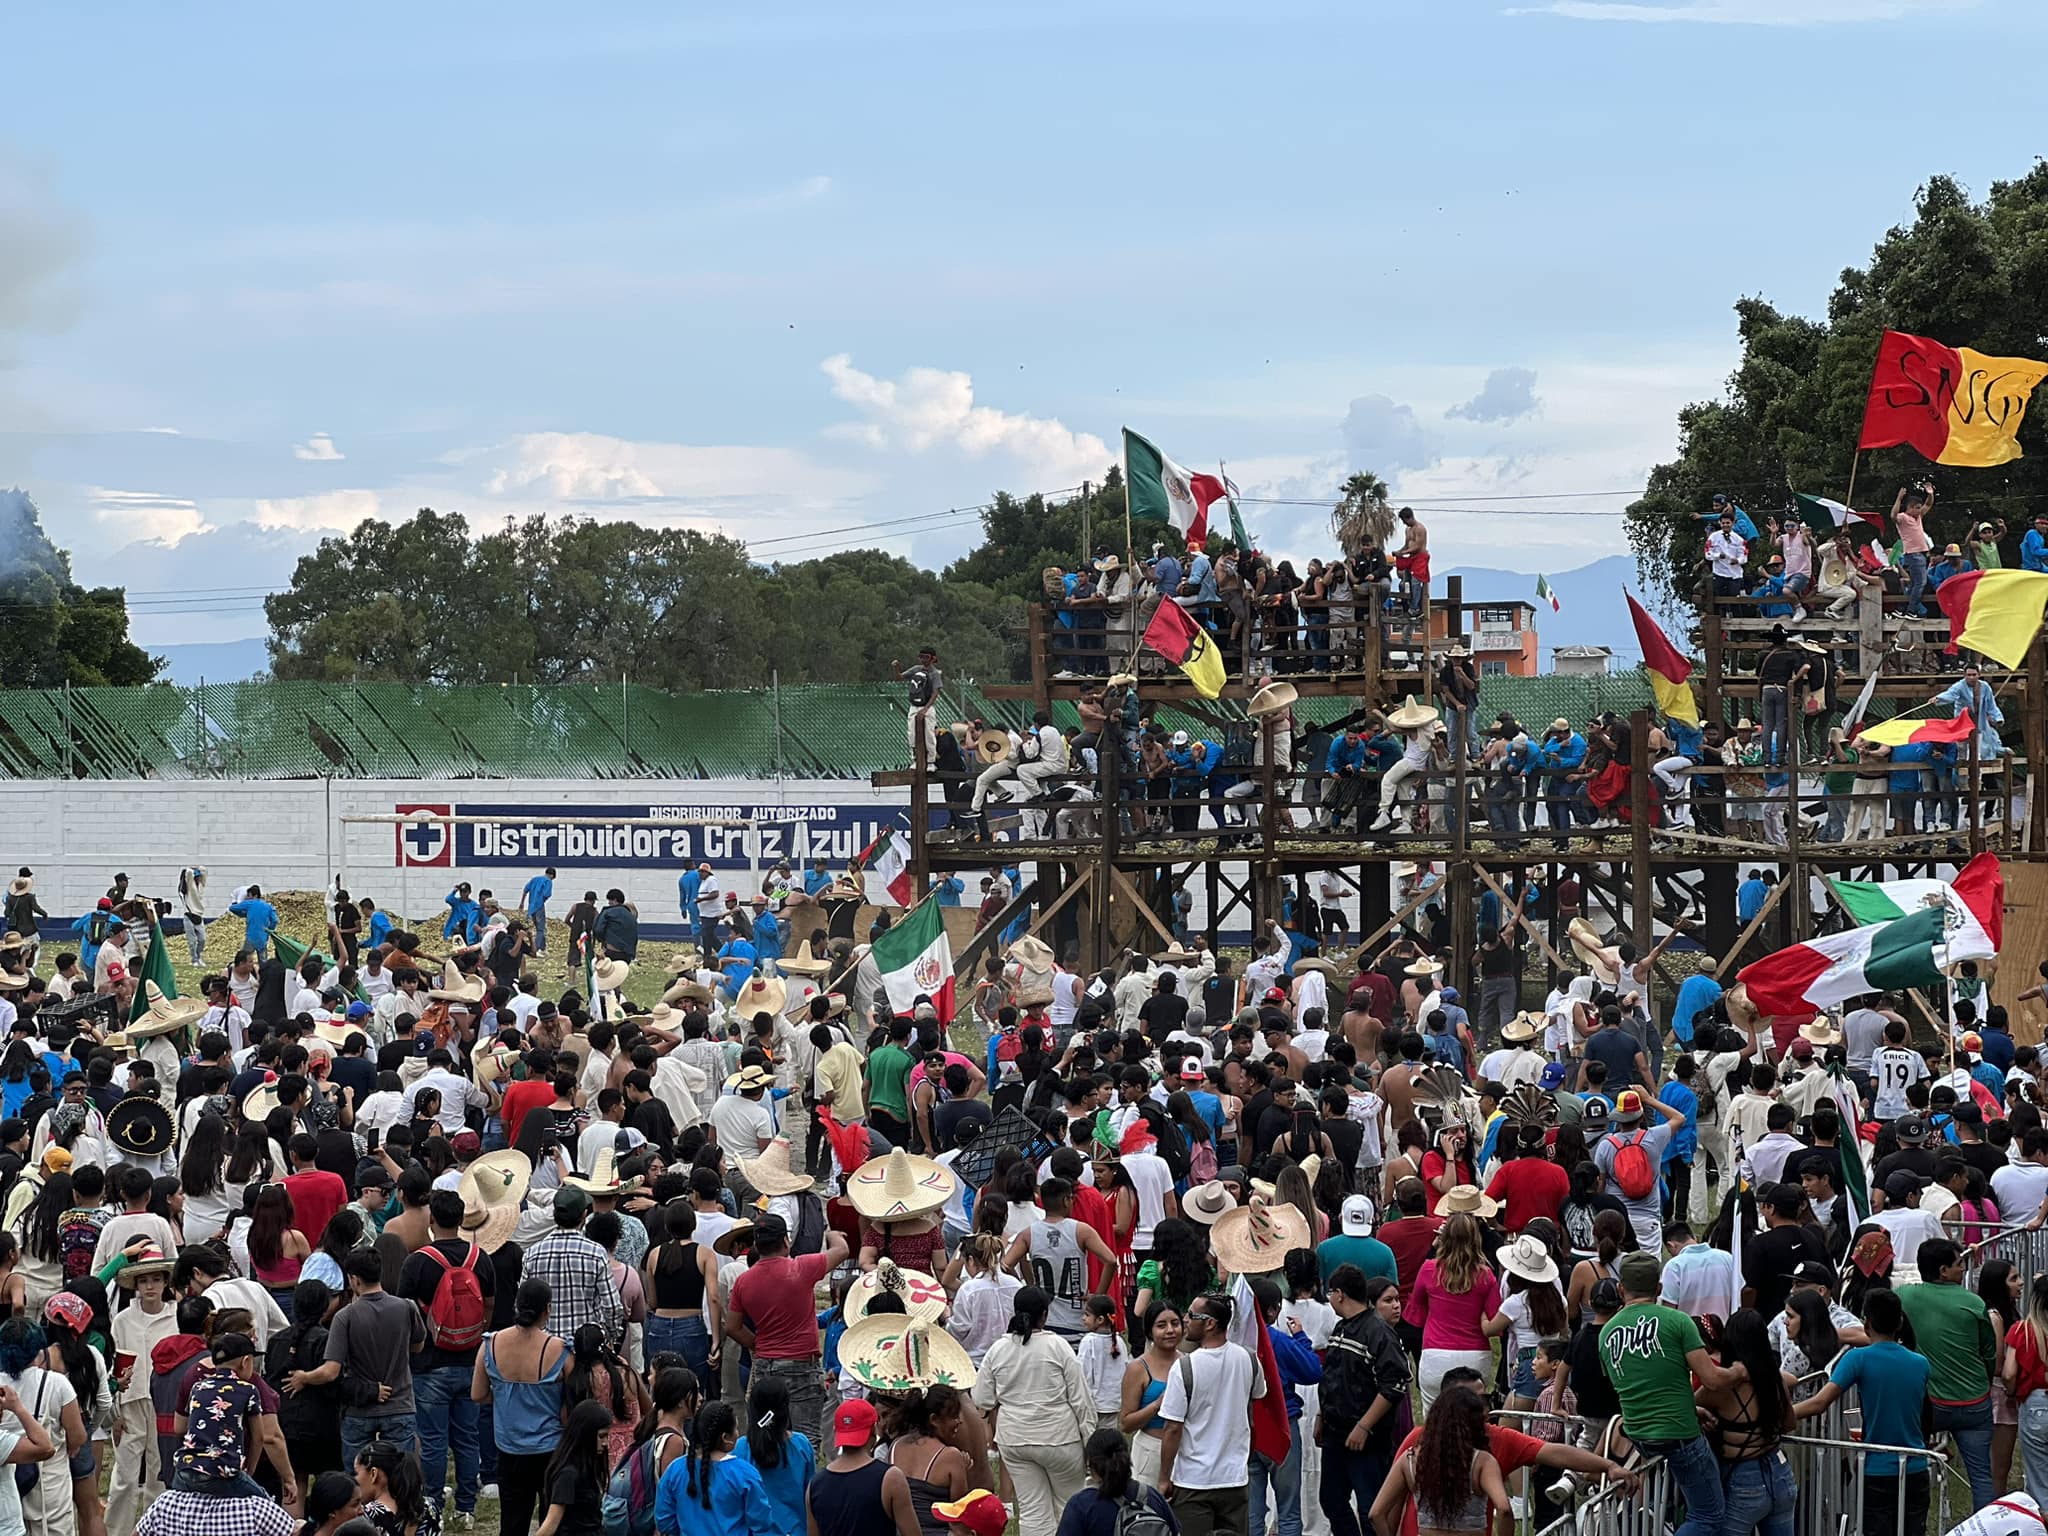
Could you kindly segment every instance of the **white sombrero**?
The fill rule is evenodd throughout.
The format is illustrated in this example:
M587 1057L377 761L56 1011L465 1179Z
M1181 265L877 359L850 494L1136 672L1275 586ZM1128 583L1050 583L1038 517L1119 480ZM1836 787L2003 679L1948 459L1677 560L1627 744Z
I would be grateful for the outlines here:
M912 1155L897 1147L885 1158L869 1160L847 1177L845 1185L848 1200L860 1214L872 1221L903 1221L937 1211L952 1196L957 1180L950 1170L931 1159Z

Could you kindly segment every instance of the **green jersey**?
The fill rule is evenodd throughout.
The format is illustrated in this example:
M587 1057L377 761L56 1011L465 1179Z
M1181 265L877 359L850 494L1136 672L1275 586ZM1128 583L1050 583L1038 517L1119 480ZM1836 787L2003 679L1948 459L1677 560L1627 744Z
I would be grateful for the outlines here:
M1695 1321L1683 1312L1663 1304L1637 1302L1624 1307L1599 1331L1598 1346L1603 1369L1615 1388L1621 1404L1624 1429L1632 1440L1685 1441L1700 1435L1687 1354L1706 1345Z
M906 1083L914 1064L910 1054L895 1044L889 1043L876 1049L868 1059L869 1108L882 1110L900 1121L909 1122L909 1111Z

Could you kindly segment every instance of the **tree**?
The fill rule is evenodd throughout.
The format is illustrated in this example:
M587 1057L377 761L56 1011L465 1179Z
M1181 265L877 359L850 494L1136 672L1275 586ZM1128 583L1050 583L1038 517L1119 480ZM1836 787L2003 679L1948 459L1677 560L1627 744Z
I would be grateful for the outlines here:
M850 683L891 678L927 643L938 649L945 672L956 679L1003 680L1012 676L1011 642L1023 623L1023 600L965 579L943 578L908 561L876 550L850 550L772 570L763 581L763 605L782 618L770 652L784 682Z
M125 588L85 588L73 581L68 554L55 546L42 528L36 505L24 491L0 491L0 620L0 676L10 688L140 686L154 681L165 663L130 640Z
M1354 557L1367 548L1386 548L1392 537L1395 519L1386 482L1371 472L1356 472L1349 477L1342 488L1339 501L1332 510L1330 522L1331 533L1347 556Z
M1892 328L1997 355L2042 357L2048 349L2048 162L2038 162L2024 178L1994 184L1986 202L1975 204L1953 179L1937 175L1919 190L1913 223L1889 230L1865 267L1844 270L1822 321L1784 315L1759 297L1735 304L1742 355L1723 400L1692 404L1679 413L1679 458L1653 468L1643 496L1626 510L1627 531L1644 585L1668 600L1688 598L1695 587L1710 497L1723 490L1759 519L1786 506L1795 490L1846 500L1853 462L1858 509L1885 512L1906 476L1930 473L1937 485L1937 542L1959 539L1970 521L2003 517L2016 540L2035 507L2048 505L2048 400L2038 400L2019 433L2024 457L1992 470L1930 466L1909 448L1854 452L1881 332Z

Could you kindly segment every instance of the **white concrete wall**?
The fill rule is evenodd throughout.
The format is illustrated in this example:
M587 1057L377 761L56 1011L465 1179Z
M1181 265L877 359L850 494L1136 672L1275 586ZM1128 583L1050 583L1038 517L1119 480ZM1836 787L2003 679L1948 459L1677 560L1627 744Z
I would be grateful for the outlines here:
M619 864L591 865L554 854L426 868L399 867L397 827L343 823L349 814L391 814L398 806L425 803L478 812L500 807L568 806L577 814L705 814L761 817L776 853L824 851L838 869L886 823L907 827L907 790L881 790L853 781L341 780L0 782L0 854L7 876L24 863L35 870L41 903L51 914L77 914L103 894L116 870L128 873L134 890L175 900L177 870L194 860L205 865L216 910L234 888L253 881L271 890L326 888L341 873L351 891L414 918L440 911L444 894L461 878L511 904L528 877L552 862L558 871L553 912L558 916L587 889L623 888L655 924L677 918L676 879L687 857L709 856L728 888L751 892L750 869L774 861L753 859L749 839L721 828L660 829L659 851ZM540 817L515 823L537 848L561 847Z

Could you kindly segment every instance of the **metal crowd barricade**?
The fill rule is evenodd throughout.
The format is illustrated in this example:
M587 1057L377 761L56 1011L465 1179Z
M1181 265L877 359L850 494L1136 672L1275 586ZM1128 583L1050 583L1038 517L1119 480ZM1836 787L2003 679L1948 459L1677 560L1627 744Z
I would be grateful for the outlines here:
M1992 1236L1964 1249L1966 1272L1964 1284L1974 1290L1984 1263L1992 1259L2006 1259L2024 1276L2048 1273L2048 1227L2029 1224L2007 1224Z
M1867 1471L1870 1456L1884 1454L1897 1457L1892 1536L1923 1536L1918 1528L1909 1532L1906 1521L1906 1459L1920 1456L1927 1464L1932 1531L1947 1531L1952 1523L1951 1474L1956 1470L1949 1455L1940 1451L1880 1445L1843 1438L1788 1436L1783 1444L1791 1460L1797 1496L1794 1529L1808 1536L1860 1536L1865 1530L1868 1493L1888 1476Z

